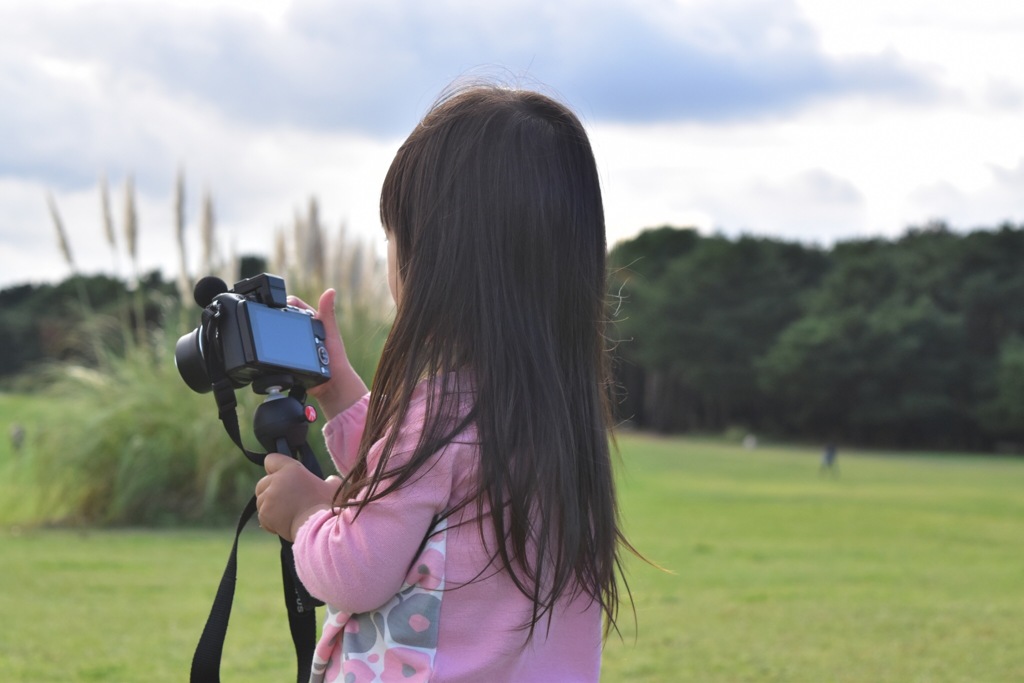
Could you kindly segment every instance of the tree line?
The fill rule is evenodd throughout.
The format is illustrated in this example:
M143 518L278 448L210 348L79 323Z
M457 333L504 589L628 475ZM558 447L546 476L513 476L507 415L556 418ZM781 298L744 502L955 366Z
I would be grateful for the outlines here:
M615 377L614 405L618 419L640 428L668 432L719 432L736 429L786 438L875 446L1024 451L1024 224L958 233L940 223L909 230L899 238L847 240L826 248L768 238L706 236L688 228L653 228L615 246L609 254ZM117 277L76 275L56 285L20 285L0 291L0 382L32 388L35 364L55 359L86 360L97 340L116 351L123 329L158 329L179 303L175 285L152 272L133 290ZM245 257L243 277L265 269L263 258ZM94 322L108 317L130 323L105 329Z
M105 274L75 274L58 283L20 284L0 290L0 335L3 351L0 355L0 386L15 384L32 388L35 369L42 364L54 361L93 363L97 352L122 353L129 340L125 338L126 333L148 335L175 321L182 304L177 285L156 270L137 277L137 283L130 284L121 278ZM266 270L266 260L258 256L243 256L238 266L244 278ZM198 309L192 310L193 302L184 302L187 311L198 321Z
M1024 439L1024 224L959 233L937 223L910 230L897 239L862 239L840 242L827 249L799 243L752 237L702 236L692 229L655 228L615 246L610 253L616 389L614 402L618 418L642 428L671 432L717 432L735 428L793 438L873 446L982 450L1019 450Z

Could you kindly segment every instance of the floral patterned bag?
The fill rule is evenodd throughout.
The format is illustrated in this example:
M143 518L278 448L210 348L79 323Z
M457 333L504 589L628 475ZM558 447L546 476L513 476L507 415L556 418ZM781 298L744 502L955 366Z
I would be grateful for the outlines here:
M447 522L442 519L434 524L414 562L400 591L382 607L372 612L354 615L341 612L328 605L324 629L314 655L310 683L424 683L430 679L433 670L439 631L439 619L443 592L447 533Z

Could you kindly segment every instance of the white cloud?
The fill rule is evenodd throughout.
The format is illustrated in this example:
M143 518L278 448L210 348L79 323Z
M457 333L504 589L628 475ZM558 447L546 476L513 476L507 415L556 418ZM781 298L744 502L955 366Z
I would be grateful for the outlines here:
M222 245L242 253L270 253L275 228L290 225L296 211L304 211L311 196L318 196L325 225L334 230L344 221L357 234L378 241L377 199L382 178L399 141L380 141L349 135L280 127L265 128L234 121L209 108L186 105L153 91L126 102L103 99L95 113L104 123L90 135L82 133L82 145L69 133L65 155L80 154L74 176L50 171L20 176L0 174L0 241L5 269L0 274L0 286L11 282L47 280L68 274L60 257L43 197L52 190L62 213L77 265L84 272L109 271L114 260L102 237L99 180L104 173L110 181L115 224L122 224L123 186L128 174L134 176L139 206L140 238L140 265L143 271L161 267L174 273L178 256L173 237L172 199L174 176L180 166L186 173L187 216L192 268L196 268L197 239L201 195L208 190L214 198ZM73 124L74 113L63 113Z
M14 43L10 55L40 54L52 63L83 65L102 81L103 88L159 88L170 98L202 102L240 121L395 134L408 130L439 88L474 66L502 64L515 73L549 83L598 117L627 121L734 118L790 111L811 100L860 92L911 99L930 95L934 88L893 52L832 58L821 52L813 29L788 1L679 4L643 3L626 6L607 0L553 4L540 1L483 4L468 0L426 4L355 0L343 3L304 0L276 19L229 4L190 5L125 2L77 6L58 13L46 11L46 2L0 13L0 17L27 27L27 32L8 30L4 37Z
M993 164L989 168L990 176L987 182L974 190L965 190L945 181L938 181L921 187L910 193L910 201L919 208L921 214L931 218L944 220L954 225L969 227L993 227L1002 221L1024 224L1024 155L1015 166L1007 167Z
M993 108L999 109L1020 110L1024 110L1024 88L1000 79L990 80L985 87L985 96L988 104Z
M647 226L669 223L825 241L862 234L895 234L910 224L945 215L954 223L992 224L1006 217L1020 219L1020 160L1024 154L1024 84L1019 29L1024 26L1024 5L991 2L959 3L817 0L638 0L628 5L610 0L512 1L441 0L429 4L391 0L206 1L115 0L106 2L0 3L0 100L14 105L0 108L0 286L23 279L59 277L63 271L43 200L46 189L55 191L82 268L106 269L112 258L102 241L96 181L105 172L116 190L133 173L139 193L144 268L177 259L171 239L171 193L175 172L183 165L188 182L190 234L194 235L201 192L207 187L215 196L222 237L241 251L269 251L271 233L316 194L329 226L346 220L358 233L376 237L378 187L400 139L450 79L479 67L531 86L538 81L568 99L591 128L601 170L612 242Z
M853 183L816 167L779 179L761 178L740 189L737 195L743 198L740 202L730 198L712 197L707 200L717 217L720 226L729 226L728 233L747 232L776 235L789 239L816 242L834 236L859 232L863 228L865 213L865 201L863 195Z

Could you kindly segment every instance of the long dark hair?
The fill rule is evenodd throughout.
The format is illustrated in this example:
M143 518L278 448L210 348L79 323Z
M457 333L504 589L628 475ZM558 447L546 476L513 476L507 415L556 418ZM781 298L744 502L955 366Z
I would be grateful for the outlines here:
M396 243L400 293L396 317L377 368L358 463L344 484L339 498L361 506L400 487L433 455L469 424L475 425L480 447L478 514L488 516L499 544L493 557L534 605L529 633L562 596L590 595L604 609L607 629L615 626L621 578L620 547L629 547L620 531L609 447L608 369L604 345L606 236L599 178L589 140L578 118L562 104L536 92L477 85L452 91L438 101L399 149L384 182L380 204L381 220ZM388 460L415 388L423 379L450 377L427 395L427 418L418 447L406 465L389 467ZM365 458L372 443L385 440L378 467L368 472ZM473 394L472 409L460 413L457 404L469 381ZM355 492L369 490L355 502Z

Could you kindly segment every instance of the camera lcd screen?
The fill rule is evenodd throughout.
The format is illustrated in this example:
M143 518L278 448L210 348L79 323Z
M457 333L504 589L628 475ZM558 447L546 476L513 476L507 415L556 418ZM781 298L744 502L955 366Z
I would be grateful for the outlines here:
M320 368L312 328L311 320L307 315L261 306L247 306L258 362L320 374Z

